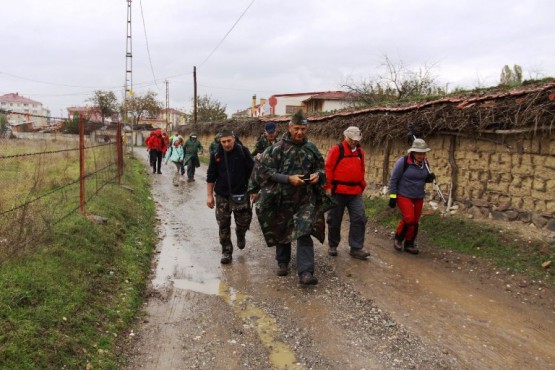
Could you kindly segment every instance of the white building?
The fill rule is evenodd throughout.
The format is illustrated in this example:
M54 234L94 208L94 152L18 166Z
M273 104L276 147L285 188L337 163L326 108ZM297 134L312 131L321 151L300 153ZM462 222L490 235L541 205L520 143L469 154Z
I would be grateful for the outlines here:
M310 114L321 112L328 112L343 109L347 107L349 103L349 99L348 93L341 91L329 91L325 92L314 92L287 94L272 95L268 100L270 108L270 115L275 115L280 116L287 115L291 115L302 109L305 113Z
M34 128L38 128L46 126L49 124L49 119L50 111L39 102L22 96L17 93L11 93L0 96L0 110L13 113L8 113L8 120L10 124L20 124L24 122L31 122Z

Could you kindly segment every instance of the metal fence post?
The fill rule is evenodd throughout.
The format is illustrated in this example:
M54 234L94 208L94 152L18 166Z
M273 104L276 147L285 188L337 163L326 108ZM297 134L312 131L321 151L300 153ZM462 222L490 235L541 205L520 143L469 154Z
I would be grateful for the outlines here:
M82 114L79 114L79 149L80 171L80 211L82 215L85 215L85 158L84 151L85 147L84 136L84 118Z

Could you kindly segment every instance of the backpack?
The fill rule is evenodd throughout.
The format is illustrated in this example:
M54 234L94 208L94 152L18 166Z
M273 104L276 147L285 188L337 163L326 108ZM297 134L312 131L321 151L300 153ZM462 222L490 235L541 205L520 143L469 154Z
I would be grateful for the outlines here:
M152 137L152 142L151 144L153 149L160 151L162 151L163 147L163 140L161 136L162 135L156 135Z
M342 143L337 144L337 145L339 149L339 155L335 164L333 168L333 171L335 171L340 161L345 157L344 148L342 144ZM361 147L357 145L356 150L357 154L361 161L362 163L362 152L360 148Z

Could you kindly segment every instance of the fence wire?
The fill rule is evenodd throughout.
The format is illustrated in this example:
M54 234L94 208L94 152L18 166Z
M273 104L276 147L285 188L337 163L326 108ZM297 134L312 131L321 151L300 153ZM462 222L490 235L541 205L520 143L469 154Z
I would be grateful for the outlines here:
M83 179L85 187L84 202L89 202L108 184L117 181L118 169L117 144L113 142L103 143L95 143L88 139L85 143L83 162L85 171L82 178L80 171L80 153L78 140L44 140L0 139L0 147L2 151L0 158L0 263L24 249L28 249L51 233L53 226L80 210L83 203L80 184Z

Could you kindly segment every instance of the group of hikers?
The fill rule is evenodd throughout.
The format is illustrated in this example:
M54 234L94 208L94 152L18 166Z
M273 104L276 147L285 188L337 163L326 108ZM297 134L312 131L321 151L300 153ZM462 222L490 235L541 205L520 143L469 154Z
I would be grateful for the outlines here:
M291 259L292 242L296 242L296 272L302 285L316 285L313 236L322 243L326 240L325 223L328 223L328 256L337 257L341 238L341 224L346 208L349 215L348 245L350 257L366 261L371 254L364 249L365 230L367 221L362 193L366 189L365 172L365 152L361 146L362 134L357 126L348 127L343 133L344 139L330 149L325 160L314 143L307 139L308 122L301 110L291 117L285 133L277 140L276 123L267 122L252 152L242 145L233 131L225 129L216 134L214 142L209 146L210 158L207 173L207 206L215 209L222 254L220 262L225 265L232 262L234 249L231 233L231 214L235 219L236 247L243 250L246 245L246 233L251 225L253 203L266 244L275 247L275 256L278 276L288 276ZM394 166L390 180L390 208L398 206L402 214L395 235L393 246L395 250L418 255L419 251L415 242L425 194L425 184L435 179L426 159L426 153L431 150L422 139L415 138L405 156L398 159ZM169 147L177 151L176 155L166 154L176 165L177 170L182 171L178 163L186 162L187 145L178 143L182 138L178 135ZM203 150L199 142L194 153ZM185 150L174 149L185 146Z
M152 131L145 141L149 155L149 160L154 174L161 174L161 165L163 157L167 165L170 161L175 165L176 169L173 179L174 186L179 186L179 175L183 176L187 172L187 182L194 182L195 169L200 167L199 153L203 155L203 147L199 140L196 133L193 131L185 141L181 135L173 135L169 137L161 129Z

